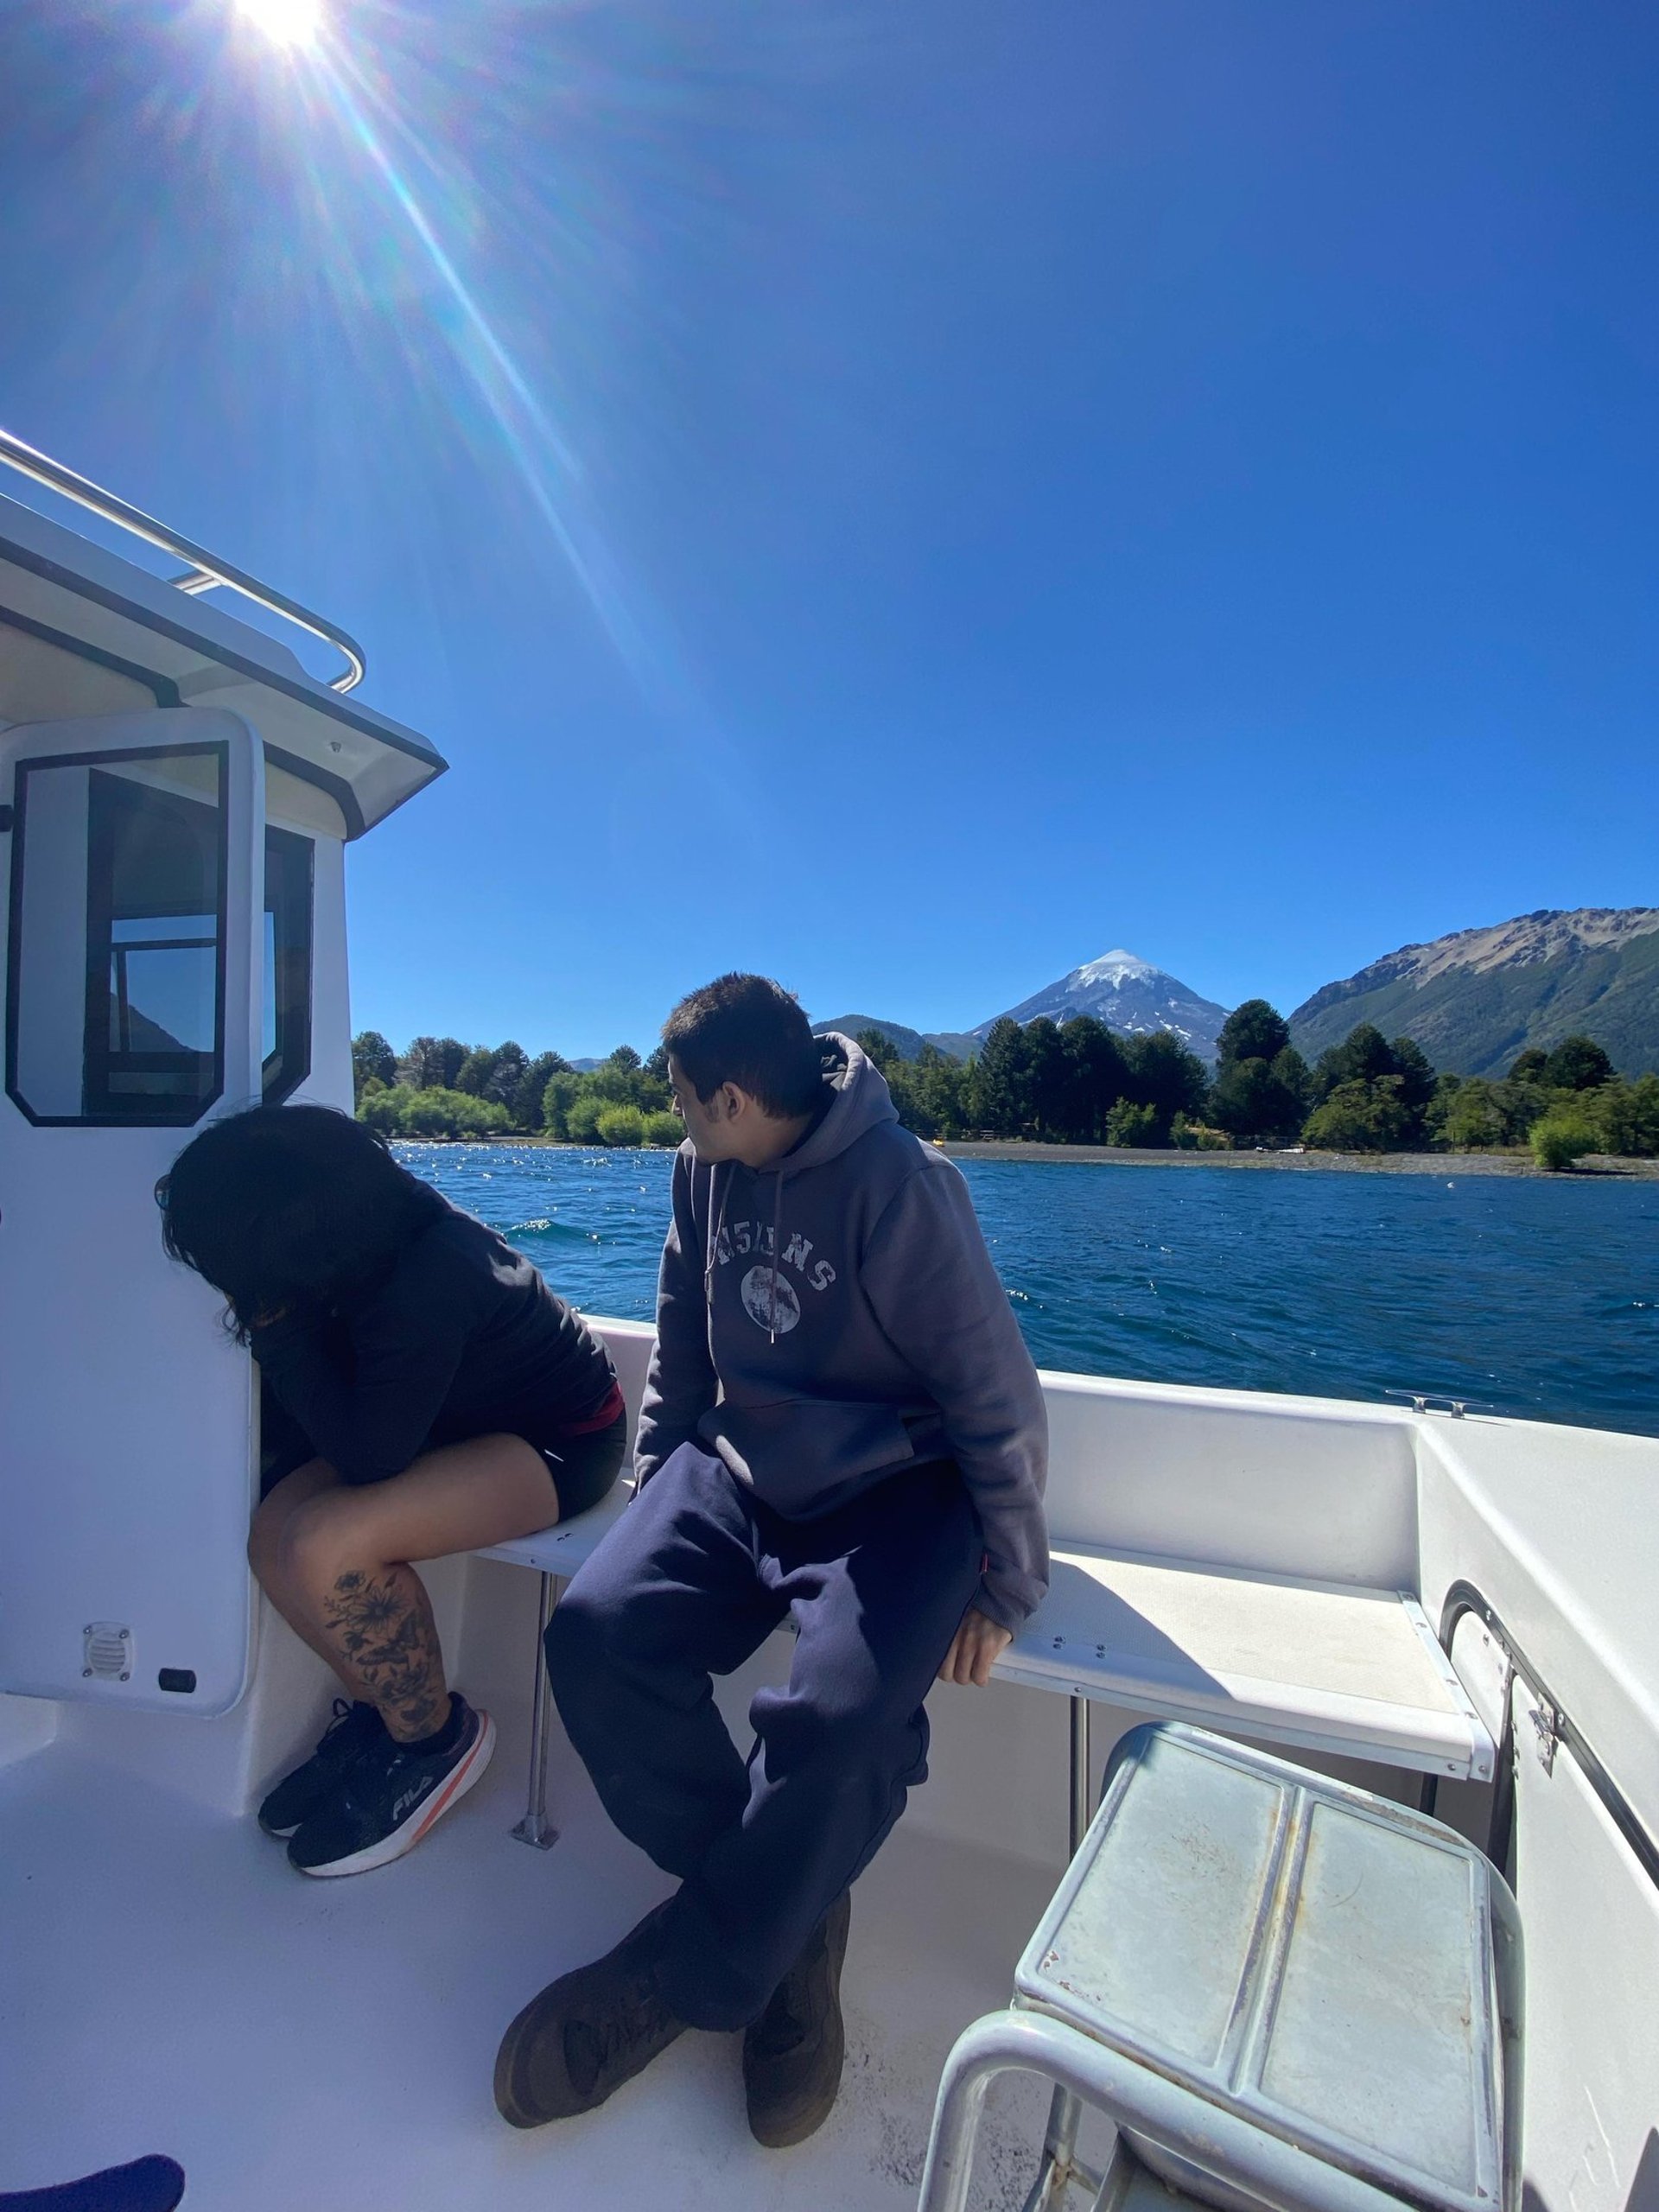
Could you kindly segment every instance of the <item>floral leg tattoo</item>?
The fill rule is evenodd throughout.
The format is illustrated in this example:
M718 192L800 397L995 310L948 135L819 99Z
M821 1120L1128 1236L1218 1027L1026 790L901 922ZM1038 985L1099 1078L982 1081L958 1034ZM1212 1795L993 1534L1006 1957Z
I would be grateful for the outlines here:
M340 1574L323 1605L324 1619L346 1662L342 1671L361 1686L364 1696L380 1707L393 1737L410 1742L440 1727L448 1701L442 1655L428 1597L419 1577L408 1567L394 1567L379 1576L361 1570Z

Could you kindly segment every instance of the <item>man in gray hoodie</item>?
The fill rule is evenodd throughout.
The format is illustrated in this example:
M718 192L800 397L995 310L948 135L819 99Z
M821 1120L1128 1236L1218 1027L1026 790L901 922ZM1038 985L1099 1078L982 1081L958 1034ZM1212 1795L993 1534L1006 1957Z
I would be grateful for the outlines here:
M816 1039L794 999L766 978L734 974L683 1001L664 1028L677 1103L685 1123L659 1280L658 1334L635 1447L639 1495L566 1591L547 1636L547 1666L563 1719L614 1823L683 1885L608 1956L550 1985L512 2023L496 2064L498 2107L521 2127L593 2108L688 2026L745 2031L744 2068L752 2132L773 2146L804 2140L832 2108L843 2056L838 1987L850 1889L925 1774L927 1687L935 1677L978 1684L1046 1589L1046 1414L1038 1382L956 1166L900 1127L882 1074L849 1039ZM798 1631L788 1686L755 1695L752 1755L741 1758L714 1705L711 1676L730 1673L786 1618Z

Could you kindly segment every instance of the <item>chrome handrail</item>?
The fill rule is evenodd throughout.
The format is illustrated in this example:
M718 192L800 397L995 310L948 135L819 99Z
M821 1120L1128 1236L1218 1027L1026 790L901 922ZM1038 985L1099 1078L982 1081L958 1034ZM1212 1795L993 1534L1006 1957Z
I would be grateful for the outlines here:
M349 664L344 673L331 681L329 688L346 694L363 680L366 667L362 650L347 632L232 566L0 427L0 461L157 548L191 564L182 575L165 580L193 597L221 585L289 621L339 651Z

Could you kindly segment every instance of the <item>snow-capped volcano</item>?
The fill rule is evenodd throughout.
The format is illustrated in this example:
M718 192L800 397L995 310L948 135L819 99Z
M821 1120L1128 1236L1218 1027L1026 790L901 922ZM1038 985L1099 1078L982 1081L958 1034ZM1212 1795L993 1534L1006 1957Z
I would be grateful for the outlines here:
M1065 976L1008 1011L1008 1017L1022 1024L1046 1016L1058 1022L1079 1015L1090 1014L1121 1033L1137 1034L1167 1029L1205 1060L1214 1062L1218 1033L1228 1009L1202 998L1175 977L1121 947L1076 968ZM988 1019L971 1033L982 1041L993 1024Z
M1080 985L1108 984L1114 988L1120 988L1128 978L1140 981L1160 976L1163 972L1125 950L1118 949L1078 968L1067 981Z

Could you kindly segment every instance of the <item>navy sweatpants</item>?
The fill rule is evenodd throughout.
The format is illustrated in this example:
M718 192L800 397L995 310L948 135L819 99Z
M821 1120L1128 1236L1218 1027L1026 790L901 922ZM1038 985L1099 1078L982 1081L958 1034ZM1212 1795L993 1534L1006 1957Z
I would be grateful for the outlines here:
M614 1825L683 1883L664 1925L664 1994L683 2020L705 2029L734 2029L756 2019L824 1911L868 1863L901 1813L908 1789L925 1779L929 1728L922 1701L980 1580L983 1541L961 1475L951 1462L906 1470L820 1520L789 1522L757 1501L715 1457L691 1445L677 1449L635 1498L563 1593L546 1637L547 1667L560 1714ZM711 1676L732 1673L790 1615L798 1630L787 1688L760 1690L749 1707L756 1738L746 1764L714 1705Z

